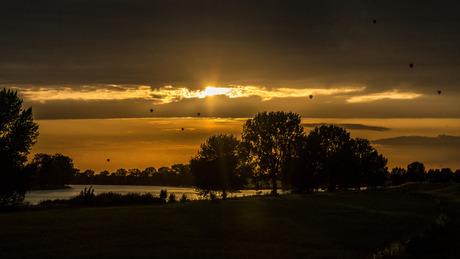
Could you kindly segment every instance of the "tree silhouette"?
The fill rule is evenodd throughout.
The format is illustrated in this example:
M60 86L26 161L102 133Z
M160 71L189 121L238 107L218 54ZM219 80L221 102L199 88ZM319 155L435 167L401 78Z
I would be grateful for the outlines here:
M425 180L425 174L426 176L425 168L424 164L420 162L413 162L407 166L407 173L408 181L413 182L421 182Z
M24 164L27 160L27 156L31 147L35 144L38 136L38 124L33 123L32 108L22 109L22 100L17 96L17 92L4 89L0 93L0 207L16 206L23 201L26 191L30 188L28 174L30 167L27 169L24 168Z
M432 169L428 170L427 175L427 179L428 181L433 183L450 182L455 180L454 175L454 174L450 168L442 168L441 170L439 169Z
M407 182L407 173L406 169L400 167L397 167L393 168L390 174L390 178L392 182L393 185L399 185L404 183Z
M318 163L319 159L318 154L313 147L319 146L309 142L315 140L311 138L307 138L304 134L299 139L297 148L298 152L298 156L294 157L289 161L290 165L288 166L287 177L287 181L291 186L295 187L297 192L301 193L308 192L312 189L318 188L320 184L318 177L317 171Z
M58 153L54 155L44 154L36 154L34 158L31 163L35 170L34 177L35 178L34 183L38 188L56 188L63 187L64 185L69 183L77 172L78 171L74 167L72 159L68 157Z
M300 139L302 144L297 146L299 147L298 156L293 159L293 164L289 172L289 183L300 192L308 192L313 188L326 187L330 190L337 188L345 188L365 186L372 187L384 185L388 171L387 165L387 159L382 156L372 147L367 139L352 139L344 129L333 125L323 125L312 130L308 136Z
M354 187L359 178L359 173L356 169L357 167L356 160L354 156L354 144L348 132L343 128L332 125L323 125L312 130L307 137L311 146L307 147L310 148L317 154L316 169L320 182L326 183L328 190L332 191L338 187Z
M190 160L190 169L193 176L194 184L201 194L205 196L214 192L221 192L224 199L228 192L233 192L242 188L246 182L246 177L243 170L241 170L238 152L240 141L236 139L233 135L226 135L222 134L212 136L203 143L197 155Z
M357 138L354 141L355 145L354 149L358 160L357 162L360 175L361 185L364 185L368 187L383 186L386 180L386 176L388 173L387 163L387 159L377 152L370 144L369 140L365 139Z
M454 175L454 182L459 183L460 183L460 169L458 169L453 173Z
M252 119L248 119L243 126L241 151L245 158L247 165L254 169L255 179L269 179L272 184L272 194L277 194L277 182L281 177L281 175L288 172L288 166L292 158L295 157L296 150L295 146L298 145L299 141L303 134L303 128L301 124L301 119L299 115L291 112L276 111L278 112L263 112L259 113Z

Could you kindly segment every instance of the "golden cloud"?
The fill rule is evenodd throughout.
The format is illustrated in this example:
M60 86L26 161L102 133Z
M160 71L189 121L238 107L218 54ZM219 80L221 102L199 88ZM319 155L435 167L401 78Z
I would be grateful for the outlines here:
M423 95L416 93L404 92L400 92L396 90L392 90L394 91L389 91L385 92L372 94L368 95L356 96L348 98L346 102L350 103L371 102L386 99L390 99L401 100L414 99L419 97Z
M276 98L299 97L307 97L310 95L341 95L365 91L365 87L319 88L305 88L301 89L293 88L276 88L268 89L264 87L253 86L230 85L227 87L220 87L208 86L203 90L191 90L185 87L181 87L165 86L158 89L153 89L149 86L133 86L125 87L117 85L104 85L103 87L91 86L84 86L80 89L76 90L68 87L56 88L46 88L32 89L16 88L23 96L30 100L44 102L54 100L66 100L70 99L77 100L113 100L136 99L150 99L159 104L175 102L185 99L198 98L203 98L216 95L225 96L229 98L237 98L250 97L254 96L259 97L264 101Z

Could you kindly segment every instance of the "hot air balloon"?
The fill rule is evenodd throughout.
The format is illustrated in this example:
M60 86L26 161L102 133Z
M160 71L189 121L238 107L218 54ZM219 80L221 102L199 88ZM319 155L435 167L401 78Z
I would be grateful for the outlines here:
M200 116L202 114L199 112L198 111L197 116Z
M184 128L181 128L182 131L184 131Z
M437 91L439 96L441 94L441 90L440 90Z
M153 111L153 109L150 109L151 114Z
M413 68L414 64L412 63L410 63L409 66L411 68Z
M313 97L313 95L309 95L309 98L312 99Z
M107 162L110 162L110 159L107 159Z

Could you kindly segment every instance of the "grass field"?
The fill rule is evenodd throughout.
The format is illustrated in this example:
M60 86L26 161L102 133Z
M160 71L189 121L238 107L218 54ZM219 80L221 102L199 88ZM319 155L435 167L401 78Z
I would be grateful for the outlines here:
M394 188L397 190L409 193L427 194L434 198L439 199L443 207L444 206L448 216L447 225L439 231L425 239L422 243L414 256L421 258L460 258L460 184L446 183L413 183Z
M438 214L437 206L432 200L410 194L388 191L318 193L307 195L289 195L276 197L264 196L243 198L216 202L206 201L157 205L114 207L97 207L54 209L4 213L0 214L0 258L21 257L41 257L45 258L62 257L117 257L141 258L145 257L168 258L178 257L257 258L272 258L276 257L293 258L369 258L377 249L386 247L395 241L402 241L423 230L434 221Z

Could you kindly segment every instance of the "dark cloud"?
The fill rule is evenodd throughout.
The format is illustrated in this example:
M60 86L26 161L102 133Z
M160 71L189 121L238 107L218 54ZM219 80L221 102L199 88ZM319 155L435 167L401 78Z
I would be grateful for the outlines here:
M374 126L359 124L331 124L333 125L345 128L345 129L354 130L361 130L380 131L388 131L391 129L390 128L378 126ZM306 127L319 127L323 125L330 125L330 123L303 123L302 125Z
M264 81L269 82L305 79L327 87L340 83L367 84L371 92L395 87L428 91L434 84L458 93L456 84L460 79L458 68L460 22L457 15L460 10L458 0L435 3L431 1L355 1L351 3L340 1L286 1L281 0L257 1L195 1L191 0L171 1L80 1L15 1L7 0L0 3L0 84L94 84L98 83L145 84L160 87L165 84L180 83L192 88L203 87L203 81L234 82ZM415 67L409 72L408 63L414 63ZM377 24L372 23L372 19L379 19Z
M416 136L404 136L388 138L376 140L373 140L372 143L384 145L401 146L425 146L423 147L432 146L436 146L455 147L460 148L460 136L440 135L438 137Z

